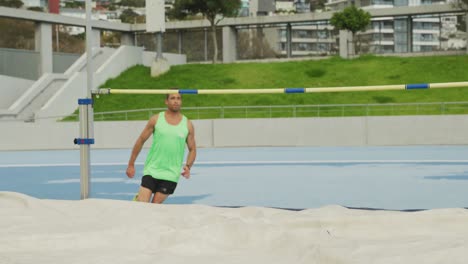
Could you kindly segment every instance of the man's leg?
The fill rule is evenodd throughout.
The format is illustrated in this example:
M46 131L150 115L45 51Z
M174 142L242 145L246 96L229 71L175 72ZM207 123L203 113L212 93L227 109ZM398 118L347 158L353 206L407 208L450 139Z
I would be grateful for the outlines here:
M153 203L162 204L166 199L169 195L168 194L164 194L160 192L156 192L154 195L152 202Z
M138 194L138 198L137 198L139 202L150 202L151 196L152 195L152 191L149 189L145 187L140 186L140 188Z

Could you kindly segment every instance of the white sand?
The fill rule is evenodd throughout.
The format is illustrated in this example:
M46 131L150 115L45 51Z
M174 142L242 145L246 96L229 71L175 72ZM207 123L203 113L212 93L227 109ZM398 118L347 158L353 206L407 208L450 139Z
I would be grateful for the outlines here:
M188 263L193 264L218 263L322 263L392 263L428 264L433 263L467 263L468 241L468 209L443 209L415 212L406 212L351 210L338 206L332 206L295 212L285 210L251 207L233 209L194 205L158 205L112 200L90 199L82 201L40 200L18 193L0 192L0 264L17 263L39 264L108 263Z

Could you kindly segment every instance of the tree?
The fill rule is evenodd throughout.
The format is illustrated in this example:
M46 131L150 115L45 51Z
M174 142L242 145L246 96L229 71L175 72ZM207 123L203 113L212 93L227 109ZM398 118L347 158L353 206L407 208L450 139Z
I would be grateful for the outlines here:
M144 7L145 5L145 0L121 0L119 4L122 6L139 7Z
M455 5L464 10L464 11L468 11L468 0L459 0L455 2Z
M169 14L178 19L183 19L190 15L196 15L200 14L209 21L211 27L211 31L214 50L213 59L213 63L216 63L218 59L218 49L216 31L217 26L220 21L225 17L236 16L241 6L241 0L175 0L174 7Z
M145 17L140 15L132 10L133 9L125 9L120 16L121 22L126 23L134 24L135 23L145 23Z
M85 8L85 4L84 0L83 2L78 2L74 1L72 2L65 2L65 7L68 8L80 8L84 9Z
M20 0L0 0L0 6L10 7L15 8L19 8L23 6L25 4Z
M352 6L345 8L342 12L338 12L334 13L332 17L330 22L336 29L341 30L348 30L352 33L353 41L353 46L356 52L357 45L356 34L359 31L364 31L370 23L371 19L371 15L367 12L361 9L357 9L353 4Z
M20 20L5 18L0 19L0 47L5 48L19 49L34 50L34 23L29 21L24 20Z
M36 6L34 7L28 7L27 10L40 12L44 12L44 9L42 7Z

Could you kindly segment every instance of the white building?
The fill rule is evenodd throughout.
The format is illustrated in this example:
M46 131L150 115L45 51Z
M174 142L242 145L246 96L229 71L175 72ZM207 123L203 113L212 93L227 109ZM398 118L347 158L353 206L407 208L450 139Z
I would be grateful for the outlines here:
M61 8L60 11L60 15L68 16L73 17L84 19L86 19L86 10L84 9L68 8ZM80 34L85 32L85 27L65 26L60 29L70 34L71 35L75 35ZM104 13L96 12L92 12L91 16L93 20L108 20L108 16Z
M337 50L336 42L336 38L333 34L333 27L325 21L307 25L299 25L291 27L291 56L303 56L324 55L328 55ZM278 49L280 54L286 56L287 54L287 29L279 29L279 44Z
M370 52L377 53L391 53L422 52L433 51L443 49L441 41L442 34L445 30L444 27L455 27L456 23L456 17L450 16L451 23L442 24L441 20L446 18L438 16L416 16L409 18L404 17L402 18L386 17L382 18L373 18L370 26L364 33L360 33L360 39L364 41L364 45ZM417 6L422 5L446 3L445 0L352 0L330 0L326 5L328 10L341 10L353 3L365 10L380 8L391 8L399 6Z
M24 5L22 6L26 8L31 7L39 7L46 8L48 4L49 3L45 0L22 0L22 1Z
M254 16L252 17L261 16L265 16L272 15L274 12L276 8L275 7L275 1L273 0L249 0L248 3L249 12L249 16Z
M298 25L291 25L291 56L327 55L332 53L337 49L336 42L336 37L332 34L333 28L326 20L322 22L316 22L312 24ZM310 12L310 5L303 0L278 0L276 3L277 14L280 15L294 13L299 13ZM282 28L277 31L277 53L286 56L287 54L287 28Z
M294 0L279 0L277 1L276 2L276 12L280 14L283 13L290 13L295 12L295 9Z

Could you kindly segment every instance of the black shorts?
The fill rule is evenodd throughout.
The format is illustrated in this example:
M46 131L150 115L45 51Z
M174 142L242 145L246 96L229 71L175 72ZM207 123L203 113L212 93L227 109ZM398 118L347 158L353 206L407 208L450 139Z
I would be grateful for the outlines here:
M177 184L176 182L168 181L166 180L156 179L149 175L146 175L142 177L141 186L149 189L154 193L158 192L169 195L169 194L173 194L176 188Z

